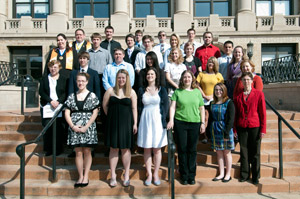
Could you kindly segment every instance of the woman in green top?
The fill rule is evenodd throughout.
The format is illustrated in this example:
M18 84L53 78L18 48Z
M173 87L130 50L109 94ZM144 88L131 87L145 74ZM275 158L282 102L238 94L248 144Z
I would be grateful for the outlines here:
M191 71L186 70L182 74L180 79L179 88L174 93L171 98L170 115L170 120L167 125L167 129L170 129L174 127L174 134L178 149L179 166L179 170L181 178L181 183L184 185L191 184L195 184L196 168L197 150L196 152L199 133L205 133L205 123L204 125L205 117L204 102L201 93L197 87L195 78Z

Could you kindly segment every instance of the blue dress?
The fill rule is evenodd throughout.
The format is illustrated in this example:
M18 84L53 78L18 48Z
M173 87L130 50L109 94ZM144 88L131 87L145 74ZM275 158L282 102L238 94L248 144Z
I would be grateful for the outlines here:
M234 135L232 127L229 132L229 139L228 141L224 141L225 125L225 116L228 106L228 105L231 100L228 100L222 104L211 104L211 113L210 117L211 121L210 129L212 142L212 149L217 150L234 150L235 146L234 141Z

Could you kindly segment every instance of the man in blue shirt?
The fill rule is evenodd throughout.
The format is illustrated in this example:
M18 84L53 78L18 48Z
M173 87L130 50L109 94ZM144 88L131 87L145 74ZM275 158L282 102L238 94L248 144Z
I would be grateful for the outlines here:
M135 75L133 67L131 64L124 61L125 53L125 51L121 48L116 48L114 51L114 57L115 61L111 64L109 64L105 67L102 80L103 80L103 85L105 89L106 90L111 87L114 87L115 85L116 76L117 72L121 69L126 69L129 74L131 86L133 86L134 82L134 77Z
M223 46L224 52L225 54L222 56L218 58L219 67L219 71L222 75L224 79L225 83L227 80L227 74L228 66L232 58L233 46L233 42L231 41L226 41L224 44L224 48Z

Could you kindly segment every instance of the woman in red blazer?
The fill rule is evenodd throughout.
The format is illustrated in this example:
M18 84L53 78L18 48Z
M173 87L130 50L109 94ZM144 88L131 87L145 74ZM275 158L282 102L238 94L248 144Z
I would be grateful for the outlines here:
M252 87L256 89L257 90L262 91L263 89L263 83L261 77L257 75L254 73L255 69L255 65L254 64L251 60L247 59L245 59L241 62L240 66L240 70L241 68L242 73L247 72L252 72L253 76L253 80ZM233 99L235 99L238 94L244 91L244 87L240 76L237 81L234 90L233 95Z
M259 183L260 171L260 153L261 139L266 133L266 111L265 100L263 92L256 89L252 87L253 79L253 74L250 72L244 72L241 77L244 87L244 91L238 94L234 100L235 108L235 119L234 128L235 136L237 131L237 133L240 146L241 165L240 172L240 183L248 180L250 176L250 166L251 164L252 179L252 183L256 185Z

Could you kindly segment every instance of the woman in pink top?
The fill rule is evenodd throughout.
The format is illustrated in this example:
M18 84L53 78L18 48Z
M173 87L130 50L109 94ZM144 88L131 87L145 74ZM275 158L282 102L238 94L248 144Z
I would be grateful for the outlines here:
M241 68L242 73L247 72L251 72L253 75L254 76L252 86L254 88L257 90L262 91L263 89L263 84L262 80L259 76L254 73L255 69L255 65L254 64L251 60L247 59L246 59L242 61L240 65L240 70ZM238 79L235 86L233 94L233 99L235 99L238 94L242 92L243 92L244 88L241 78L238 78Z

